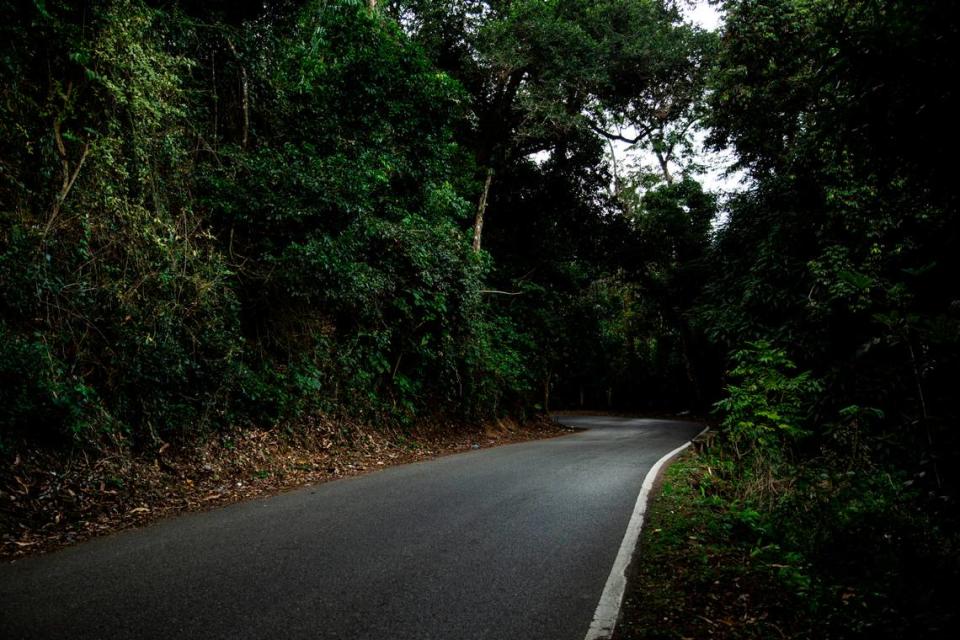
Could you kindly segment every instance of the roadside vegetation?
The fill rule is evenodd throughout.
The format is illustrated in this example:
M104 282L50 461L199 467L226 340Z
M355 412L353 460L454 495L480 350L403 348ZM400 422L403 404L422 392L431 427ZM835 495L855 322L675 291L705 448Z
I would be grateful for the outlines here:
M359 461L373 437L384 451L432 433L446 443L475 442L482 426L508 419L533 426L550 408L713 413L717 435L671 472L644 541L644 553L679 570L638 575L640 619L621 625L636 637L934 637L957 629L951 604L959 577L957 381L960 377L960 223L951 159L957 147L957 5L948 1L724 0L719 32L697 28L670 0L284 0L280 2L111 0L0 2L0 487L0 523L5 548L24 548L72 527L82 517L68 503L137 484L121 470L157 470L146 485L221 482L217 468L273 477L297 471L248 452L257 463L232 465L230 444L263 437L282 458L302 448L321 458L331 434ZM713 193L703 185L698 145L731 152L745 179L736 194ZM153 507L128 494L114 515ZM642 152L634 163L609 161L625 145ZM686 594L668 602L657 590Z
M662 496L653 508L620 632L621 638L943 638L956 636L960 530L956 503L958 331L957 194L943 160L957 142L957 125L944 116L956 106L956 95L937 80L956 70L957 56L944 48L957 31L957 7L944 2L835 3L785 0L723 2L726 24L711 78L708 116L714 142L733 145L754 184L727 203L728 222L718 231L710 255L713 275L694 311L699 327L728 351L724 391L715 406L716 434L668 472Z
M722 471L725 461L719 454L701 451L683 457L666 471L661 492L650 507L636 561L632 566L615 640L698 638L739 639L760 638L951 638L956 633L956 530L917 509L918 494L898 478L879 478L810 465L792 470L794 487L772 506L738 495L742 489Z
M0 278L0 450L10 453L21 439L83 446L120 440L139 450L212 434L239 423L267 427L310 413L343 416L373 424L402 425L447 417L469 420L536 414L552 402L586 404L630 402L637 396L621 374L630 367L682 406L685 390L669 383L683 377L676 337L617 261L637 239L611 192L601 126L640 116L634 103L650 92L677 93L678 109L689 107L711 37L683 24L678 13L655 2L565 3L452 3L280 2L104 1L3 3L3 86ZM715 208L694 182L685 181L662 199L666 216L693 198L701 249Z

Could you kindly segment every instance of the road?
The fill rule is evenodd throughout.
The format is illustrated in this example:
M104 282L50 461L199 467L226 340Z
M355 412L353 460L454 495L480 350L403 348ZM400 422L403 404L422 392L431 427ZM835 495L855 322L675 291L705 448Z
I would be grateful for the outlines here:
M558 438L468 452L319 485L202 513L184 515L35 558L0 566L0 638L138 639L203 638L438 640L582 640L593 616L647 471L660 457L700 432L700 425L682 422L580 416L560 421L589 430Z

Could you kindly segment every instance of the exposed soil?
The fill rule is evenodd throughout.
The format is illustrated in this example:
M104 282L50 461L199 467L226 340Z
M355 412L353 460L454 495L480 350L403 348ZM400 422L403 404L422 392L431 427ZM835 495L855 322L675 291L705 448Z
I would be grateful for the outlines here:
M294 435L275 430L242 429L213 438L206 442L177 447L162 443L150 452L134 454L120 441L98 451L71 451L24 448L0 472L0 559L11 560L48 551L183 512L198 511L312 484L366 473L394 465L418 461L458 452L566 434L572 431L543 417L520 425L508 419L480 427L444 423L406 431L369 428L315 417L298 426Z

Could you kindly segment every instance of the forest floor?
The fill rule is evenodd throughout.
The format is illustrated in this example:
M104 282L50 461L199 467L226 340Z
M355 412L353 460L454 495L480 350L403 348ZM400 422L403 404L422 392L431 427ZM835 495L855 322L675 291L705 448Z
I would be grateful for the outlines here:
M703 500L698 490L698 475L707 472L697 461L696 453L688 452L668 468L655 487L638 550L628 572L628 583L614 640L649 640L697 638L723 639L804 637L799 628L805 622L798 615L797 596L784 579L785 564L767 562L757 557L754 540L730 528L722 512Z
M653 494L637 552L627 574L628 584L613 640L709 639L713 640L849 638L956 638L959 624L956 607L956 530L930 526L917 511L883 504L879 519L871 518L868 500L878 501L866 489L855 493L853 509L837 496L828 479L822 479L809 500L811 521L785 511L777 512L778 523L717 490L717 460L693 448L667 468ZM777 529L804 529L808 538L825 537L820 555L810 556ZM853 534L833 533L844 513L856 515L848 518ZM828 495L840 508L817 497L816 490Z
M198 444L175 445L161 444L152 451L134 454L120 442L96 452L30 448L22 450L0 473L0 561L42 553L109 533L143 525L182 512L202 510L300 487L463 451L561 435L573 431L544 417L518 424L508 419L478 427L441 423L403 431L343 424L320 418L307 419L292 435L281 430L239 429Z

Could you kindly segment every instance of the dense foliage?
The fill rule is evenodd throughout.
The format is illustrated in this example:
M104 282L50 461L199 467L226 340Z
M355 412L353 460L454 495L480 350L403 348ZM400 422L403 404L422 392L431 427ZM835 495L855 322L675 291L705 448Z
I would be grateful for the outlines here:
M544 409L551 403L642 404L628 370L657 385L676 362L652 329L661 319L608 251L632 232L609 188L602 127L636 118L649 95L690 94L684 70L702 66L698 51L707 36L683 24L677 11L659 2L397 2L378 7L360 1L152 3L142 0L61 1L2 4L7 19L1 27L3 95L0 231L0 443L22 439L94 443L105 434L145 446L210 432L228 424L288 422L311 411L398 423L445 416L472 419Z
M957 144L957 94L945 79L956 74L957 58L951 47L960 25L956 3L898 1L837 3L802 0L733 0L724 3L726 26L710 83L708 119L715 145L733 145L753 185L728 203L727 220L710 250L711 278L697 304L697 323L723 350L735 353L727 397L720 402L722 446L710 463L723 477L706 492L730 501L731 513L755 513L748 523L760 549L792 567L812 616L828 624L819 633L860 637L949 637L958 625L954 610L958 565L956 388L960 375L960 335L957 195L946 159Z

